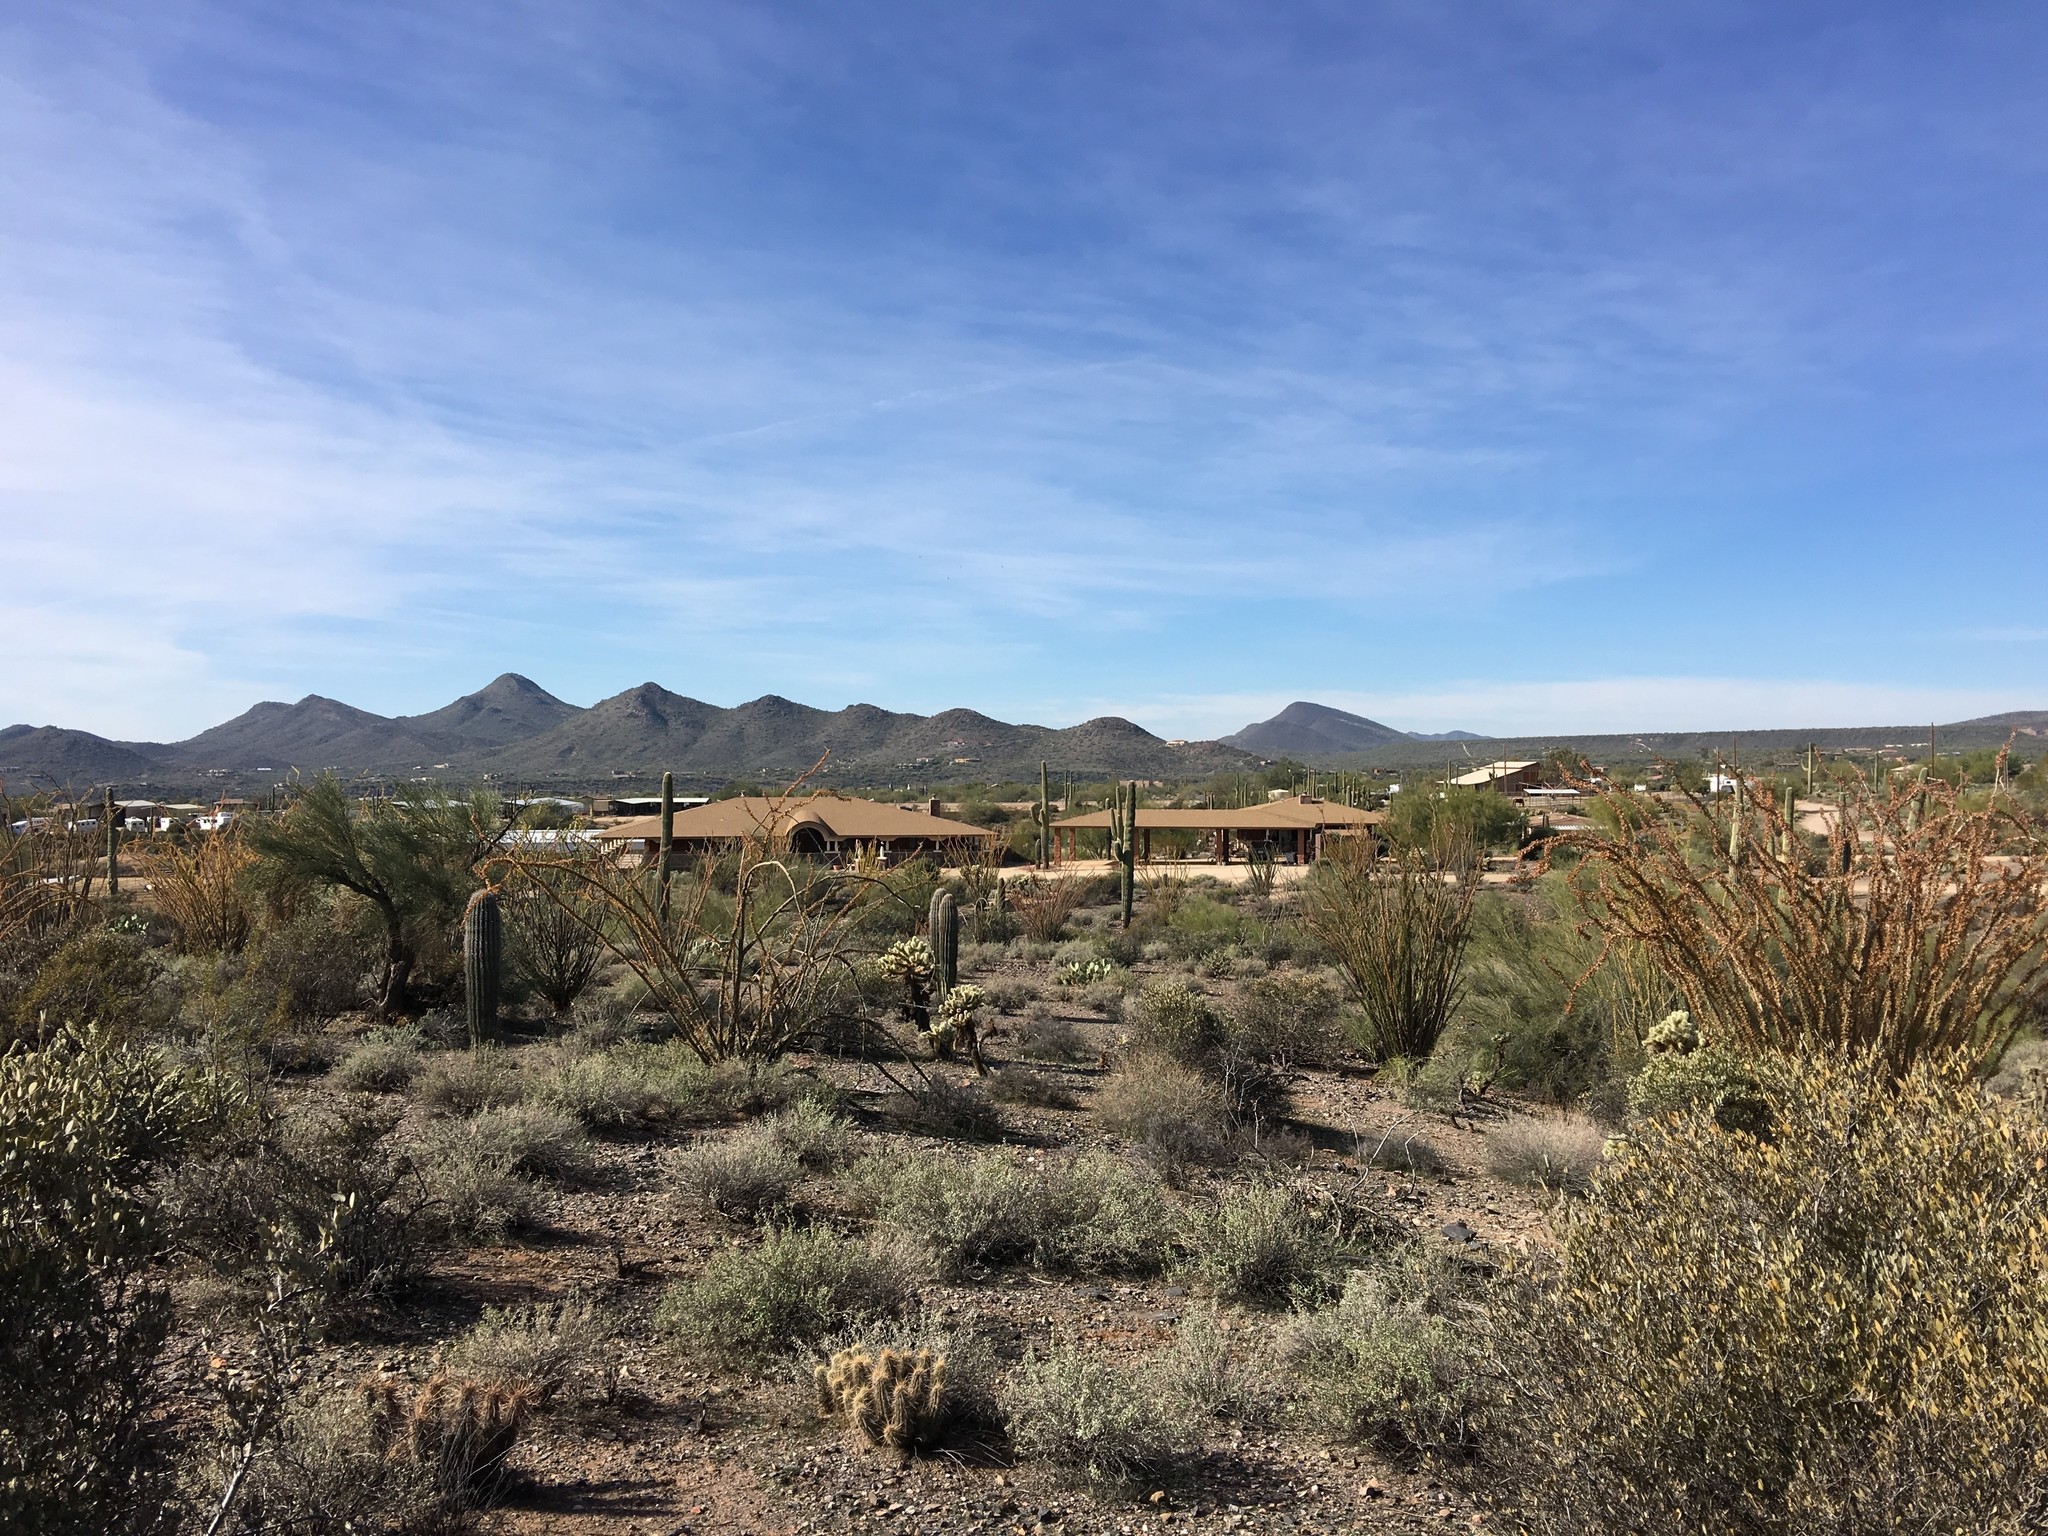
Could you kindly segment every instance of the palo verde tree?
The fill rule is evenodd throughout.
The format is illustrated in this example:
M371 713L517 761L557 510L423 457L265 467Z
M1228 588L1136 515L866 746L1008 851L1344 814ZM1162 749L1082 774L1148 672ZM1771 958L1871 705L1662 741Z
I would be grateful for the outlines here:
M457 797L427 785L409 789L405 797L353 803L336 777L322 774L278 818L251 824L247 844L281 879L348 890L374 907L385 929L386 955L380 986L380 1009L387 1017L403 1010L423 934L454 922L477 882L477 867L499 846L506 825L497 796L481 790Z

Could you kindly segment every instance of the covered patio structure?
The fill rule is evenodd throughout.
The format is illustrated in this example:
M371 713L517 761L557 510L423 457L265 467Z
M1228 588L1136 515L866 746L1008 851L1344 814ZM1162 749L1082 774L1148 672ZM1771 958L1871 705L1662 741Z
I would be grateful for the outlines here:
M1152 834L1159 831L1207 833L1214 862L1228 865L1239 847L1247 858L1261 851L1279 862L1305 864L1321 858L1326 838L1335 835L1364 835L1384 821L1384 814L1301 795L1236 809L1140 807L1137 812L1138 860L1153 863ZM1112 815L1106 810L1054 822L1054 862L1070 861L1077 857L1078 833L1084 830L1109 830Z

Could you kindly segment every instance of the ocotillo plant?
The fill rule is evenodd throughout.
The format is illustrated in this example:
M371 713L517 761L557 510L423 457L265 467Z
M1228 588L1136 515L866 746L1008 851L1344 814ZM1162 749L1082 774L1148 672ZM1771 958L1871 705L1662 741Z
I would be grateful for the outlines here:
M502 920L497 894L488 886L472 896L462 918L467 1022L472 1046L480 1045L496 1031L503 942Z
M933 977L933 1001L942 1003L958 981L959 918L955 900L949 892L941 889L934 892L930 904L928 922L928 940L934 956Z
M662 776L658 882L659 890L658 908L660 917L665 923L669 913L669 902L674 813L674 775L666 770Z
M1112 859L1120 865L1121 919L1123 928L1127 930L1132 926L1135 882L1138 786L1134 781L1113 788L1110 810L1109 852Z

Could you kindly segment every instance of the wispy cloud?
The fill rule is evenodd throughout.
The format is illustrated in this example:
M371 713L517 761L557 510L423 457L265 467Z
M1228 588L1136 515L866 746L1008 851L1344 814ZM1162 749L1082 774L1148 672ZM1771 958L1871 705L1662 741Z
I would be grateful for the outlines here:
M1891 268L1847 266L1834 225L1795 210L1886 163L1893 135L1812 108L1811 38L1788 33L1782 70L1731 96L1688 60L1727 41L1696 18L1622 17L1593 46L1565 20L1531 10L1477 36L1421 12L1368 27L1080 8L866 27L839 16L709 4L684 19L556 5L271 13L179 0L117 25L59 9L0 29L0 626L37 637L34 664L0 674L0 718L56 719L126 736L185 734L262 694L337 693L384 710L424 709L510 665L586 701L645 676L728 701L762 691L1075 719L1124 698L1184 731L1291 675L1385 678L1382 707L1422 725L1505 728L1534 707L1648 727L1667 709L1874 707L1890 695L1874 647L1826 655L1859 696L1792 682L1718 694L1681 679L1709 622L1731 675L1763 675L1799 602L1821 647L1844 613L1918 581L1960 612L1979 602L1966 556L1935 546L1880 568L1820 501L1906 523L1831 480L1836 413L1932 357L2005 358L1970 293L2022 330L2042 316L2031 262L1999 271L1960 200L1977 289L1894 305L1941 249L1895 241ZM1940 153L1991 188L2019 179L1994 103L2032 88L2022 69L1947 123ZM1530 669L1532 648L1682 680L1603 700L1598 683L1498 690L1445 680ZM1780 523L1839 555L1737 559L1719 532ZM1984 389L1928 392L2027 460L2036 428L1984 406ZM2037 546L2022 527L1985 582L2014 582ZM1912 312L1946 339L1900 334L1889 316ZM1774 410L1817 424L1789 449ZM1931 173L1913 207L1946 206Z

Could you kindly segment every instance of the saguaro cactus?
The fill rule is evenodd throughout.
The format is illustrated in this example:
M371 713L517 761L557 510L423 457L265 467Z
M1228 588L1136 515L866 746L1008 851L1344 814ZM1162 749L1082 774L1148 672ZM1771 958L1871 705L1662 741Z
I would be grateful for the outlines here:
M669 911L674 812L674 777L672 772L666 771L662 775L658 883L658 910L661 919L665 924Z
M1133 921L1136 852L1138 839L1137 822L1138 786L1134 781L1114 787L1110 809L1109 853L1120 869L1121 919L1123 928L1129 930Z
M934 892L930 903L928 919L928 939L933 955L933 1001L942 1004L958 980L959 917L955 898L948 892L941 889Z
M496 1031L503 943L503 925L497 892L487 887L472 895L463 915L463 941L467 1022L472 1047L480 1045Z
M1728 857L1731 865L1740 865L1742 857L1742 841L1745 800L1744 780L1738 771L1734 776L1733 789L1733 805L1729 832Z
M1039 827L1039 852L1038 863L1040 868L1050 868L1053 831L1051 817L1048 764L1041 760L1040 793L1036 819Z
M109 899L119 898L119 872L118 868L119 830L116 823L114 804L110 788L105 795L103 811L106 852L106 871Z

